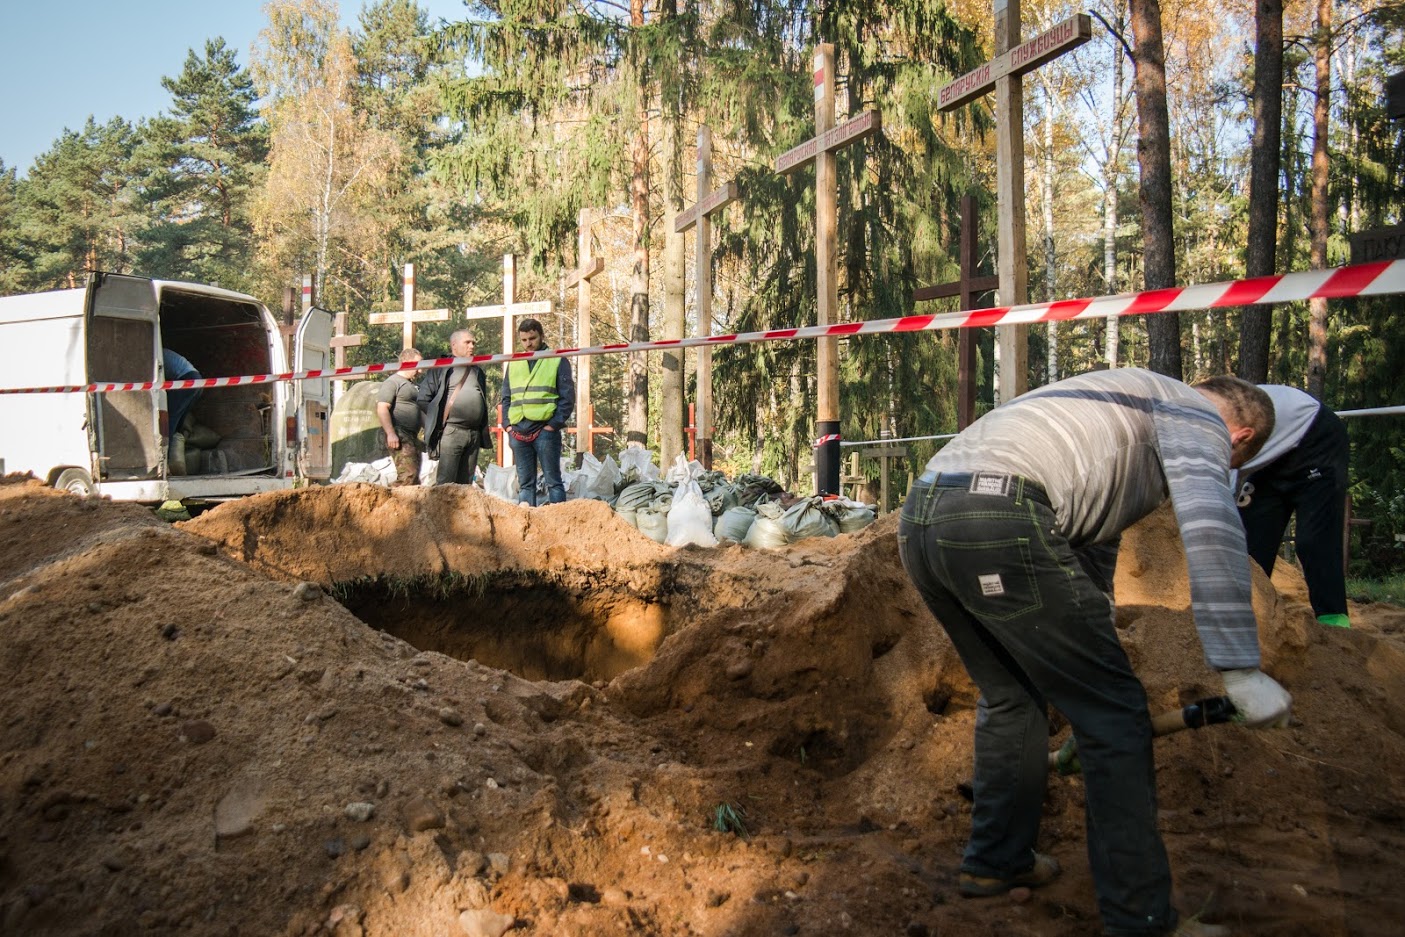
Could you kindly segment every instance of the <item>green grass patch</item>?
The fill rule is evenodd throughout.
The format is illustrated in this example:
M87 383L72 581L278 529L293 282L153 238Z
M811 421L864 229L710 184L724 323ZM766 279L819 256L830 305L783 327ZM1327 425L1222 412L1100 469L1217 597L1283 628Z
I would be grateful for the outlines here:
M1369 579L1351 578L1347 580L1346 589L1349 599L1360 602L1384 602L1405 606L1405 572L1380 579Z
M711 828L719 832L732 833L745 840L749 838L749 832L746 825L747 811L739 804L724 801L713 809L711 819Z

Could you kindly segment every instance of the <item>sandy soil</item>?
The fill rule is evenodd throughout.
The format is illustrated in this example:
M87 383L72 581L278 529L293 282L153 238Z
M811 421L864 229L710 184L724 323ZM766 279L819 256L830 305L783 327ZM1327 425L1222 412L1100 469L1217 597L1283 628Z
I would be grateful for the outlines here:
M525 509L458 487L398 490L348 486L246 498L171 528L142 508L81 499L13 480L0 486L0 932L8 934L231 934L444 935L517 933L547 935L1082 935L1099 933L1084 848L1081 781L1052 778L1041 847L1065 865L1059 881L1023 899L960 900L954 883L969 812L957 786L970 775L973 691L948 643L900 571L891 514L858 535L801 543L774 553L660 547L593 502ZM1405 677L1405 610L1379 605L1354 608L1355 631L1319 629L1304 608L1302 578L1289 568L1255 583L1267 667L1295 693L1297 725L1269 733L1222 725L1158 741L1161 816L1182 907L1251 935L1399 935L1405 918ZM1119 628L1157 711L1221 690L1205 668L1189 615L1183 555L1168 514L1155 514L1127 536L1118 576ZM712 829L720 805L729 805L747 834Z

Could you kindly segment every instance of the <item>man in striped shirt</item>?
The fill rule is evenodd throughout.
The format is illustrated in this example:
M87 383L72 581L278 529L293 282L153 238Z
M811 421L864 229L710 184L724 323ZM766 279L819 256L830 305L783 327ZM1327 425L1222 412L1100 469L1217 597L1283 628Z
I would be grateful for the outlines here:
M1272 430L1273 408L1264 392L1236 378L1215 378L1196 387L1138 368L1089 373L1037 389L985 415L934 456L904 504L898 538L907 573L950 638L981 693L977 712L972 830L958 882L962 895L982 896L1045 883L1059 871L1054 859L1034 853L1048 773L1047 705L1055 705L1071 722L1086 782L1089 857L1107 935L1213 935L1227 932L1192 920L1179 923L1170 900L1170 869L1158 831L1151 726L1145 694L1117 638L1110 595L1120 533L1171 497L1185 547L1194 617L1208 664L1223 673L1227 693L1250 726L1286 724L1291 698L1262 671L1244 537L1229 486L1229 469L1252 458Z

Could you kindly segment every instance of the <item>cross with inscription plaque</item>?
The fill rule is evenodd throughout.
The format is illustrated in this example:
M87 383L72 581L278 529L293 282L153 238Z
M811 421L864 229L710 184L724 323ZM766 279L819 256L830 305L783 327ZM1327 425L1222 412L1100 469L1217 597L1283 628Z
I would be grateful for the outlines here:
M836 322L838 306L837 219L837 179L835 150L881 131L880 111L869 110L835 127L834 46L822 42L814 53L816 136L778 157L775 172L785 174L814 162L816 166L816 200L817 222L816 243L817 325L824 326ZM814 461L818 494L841 494L841 458L837 337L817 338L817 438Z
M945 112L970 102L994 89L996 96L997 146L998 260L999 300L1003 307L1027 303L1027 253L1025 227L1023 162L1024 158L1022 86L1020 76L1090 40L1092 23L1086 14L1073 15L1028 42L1020 43L1020 0L995 0L995 58L939 89L938 109ZM1027 325L997 327L998 390L997 402L1008 401L1028 389L1028 356Z

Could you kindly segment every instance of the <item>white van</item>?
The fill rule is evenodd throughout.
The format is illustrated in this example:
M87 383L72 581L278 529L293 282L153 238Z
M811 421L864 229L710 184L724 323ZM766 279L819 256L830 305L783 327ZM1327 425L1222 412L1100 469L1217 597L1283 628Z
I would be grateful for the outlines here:
M29 472L59 488L131 501L222 499L291 487L300 479L326 480L330 465L329 425L331 381L320 380L205 388L189 412L210 449L187 462L185 475L168 459L169 434L166 392L0 394L0 473ZM287 372L284 336L270 310L251 296L209 286L97 272L83 288L0 298L0 388L30 388L163 380L163 348L179 353L206 378ZM292 370L330 368L331 313L315 308L296 324Z

